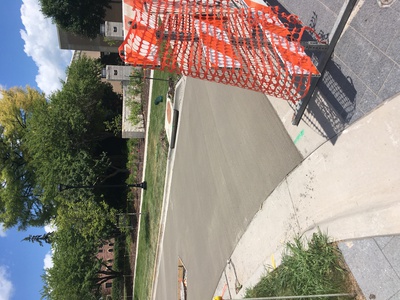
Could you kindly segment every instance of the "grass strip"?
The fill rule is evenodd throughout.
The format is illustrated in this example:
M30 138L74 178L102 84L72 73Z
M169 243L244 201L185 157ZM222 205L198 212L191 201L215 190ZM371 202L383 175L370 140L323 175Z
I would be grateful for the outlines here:
M151 109L149 123L147 146L147 157L145 175L145 179L147 182L147 189L144 193L143 198L140 230L139 236L135 284L133 295L134 299L150 299L156 254L164 189L168 149L164 142L165 136L165 100L158 105L154 105L154 101L156 97L162 95L165 99L168 89L168 82L164 81L156 80L153 83L153 87L151 99ZM171 74L159 71L154 71L154 78L168 79Z

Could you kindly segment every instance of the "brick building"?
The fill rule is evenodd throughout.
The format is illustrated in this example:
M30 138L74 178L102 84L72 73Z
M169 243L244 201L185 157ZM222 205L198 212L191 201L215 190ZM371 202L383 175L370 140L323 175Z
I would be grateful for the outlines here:
M98 248L97 258L102 259L108 266L112 266L114 262L114 245L115 239L111 239ZM112 279L110 279L103 283L102 284L101 290L103 295L109 295L111 294L112 284ZM100 270L107 270L106 266L102 266ZM104 276L101 273L100 277Z

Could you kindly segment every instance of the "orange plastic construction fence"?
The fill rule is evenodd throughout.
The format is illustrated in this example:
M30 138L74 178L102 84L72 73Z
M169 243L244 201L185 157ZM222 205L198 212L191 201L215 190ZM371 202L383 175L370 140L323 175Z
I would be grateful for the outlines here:
M118 50L123 61L132 65L164 70L210 81L232 85L261 92L287 100L296 101L302 98L309 89L311 76L319 76L318 71L300 43L304 30L313 30L302 26L297 17L280 12L277 7L271 7L264 4L249 0L124 0L125 10L129 8L126 38Z

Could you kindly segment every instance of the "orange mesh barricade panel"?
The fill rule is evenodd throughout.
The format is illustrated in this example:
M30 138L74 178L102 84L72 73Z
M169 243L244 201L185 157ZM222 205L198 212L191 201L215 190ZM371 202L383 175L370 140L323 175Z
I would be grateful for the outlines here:
M132 65L160 69L202 79L236 86L261 92L291 101L297 101L305 95L309 88L311 76L318 76L319 72L305 52L300 43L303 32L312 28L302 27L297 17L279 12L277 8L267 6L260 1L244 0L168 0L164 1L158 0L124 0L124 5L129 11L125 19L130 23L123 26L128 30L125 40L119 48L121 59Z

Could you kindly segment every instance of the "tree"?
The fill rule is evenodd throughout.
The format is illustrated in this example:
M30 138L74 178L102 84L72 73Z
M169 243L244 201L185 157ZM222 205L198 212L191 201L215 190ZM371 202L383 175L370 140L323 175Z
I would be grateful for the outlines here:
M104 261L96 257L100 245L102 244L93 239L83 237L72 221L69 227L68 225L57 230L52 238L53 254L53 267L46 270L42 277L44 282L44 286L41 297L54 300L67 299L77 300L84 299L98 299L100 291L100 285L107 280L121 276L123 276L123 273L115 270Z
M24 238L22 241L28 241L34 243L36 242L39 243L40 246L43 246L43 242L44 243L50 244L51 242L51 237L53 233L54 232L49 232L42 235L29 235L29 236Z
M58 25L65 30L76 34L86 36L90 38L94 38L100 33L100 24L104 22L104 18L106 13L106 8L109 8L110 0L40 0L41 10L45 16L51 18Z
M122 99L113 91L111 85L101 81L101 65L93 59L84 57L71 63L67 71L68 81L63 83L62 89L51 95L47 102L43 94L28 87L26 89L14 88L2 92L3 96L0 102L0 220L6 228L17 226L22 230L29 226L42 226L56 217L59 206L67 202L93 201L99 204L105 200L115 204L116 192L98 189L88 190L82 189L67 193L59 193L57 188L59 184L73 185L90 185L122 183L124 167L120 158L124 156L121 138L108 131L106 124L122 113Z
M48 126L51 131L44 133L49 137L53 138L64 137L62 147L66 146L74 150L78 149L95 150L95 146L98 142L115 135L111 132L106 131L105 121L110 121L115 117L121 114L122 108L122 98L112 90L112 86L108 83L101 81L101 75L102 65L97 61L84 56L79 59L72 62L70 66L67 70L67 76L68 80L64 82L61 90L51 95L49 104L41 107L41 111L32 117L40 119L31 121L31 123L37 121L35 125L40 127L42 122ZM51 128L56 124L58 128Z
M26 124L27 118L32 111L33 107L39 102L45 102L45 95L30 87L28 85L25 89L18 87L14 87L7 90L0 90L1 94L0 101L1 105L0 116L0 123L4 129L4 136L15 140L17 139L21 139L26 128Z
M99 271L97 272L98 276L99 277L94 278L94 281L98 288L100 288L100 285L105 282L109 280L110 280L123 276L123 272L119 271L113 270L112 266L107 265L104 261L102 262L101 263L101 267Z
M36 176L35 172L30 165L31 157L23 142L27 133L27 121L37 104L46 102L44 95L29 87L24 88L13 88L1 91L0 106L0 218L0 222L3 222L5 227L8 228L18 225L19 229L25 229L28 225L35 226L40 226L53 215L53 208L51 203L43 205L39 198L40 190L37 185Z
M71 63L67 71L68 81L63 83L62 89L51 95L49 102L36 106L35 112L28 121L28 134L24 142L32 155L32 164L36 172L39 183L43 189L42 199L45 203L58 196L57 185L61 183L68 185L92 185L97 184L108 178L108 174L116 172L109 154L110 150L105 150L104 146L110 147L111 143L106 140L115 137L113 132L107 132L106 123L122 113L122 102L119 96L113 92L111 85L101 81L101 66L97 61L84 57Z
M121 59L120 55L117 53L109 53L107 54L103 52L101 52L101 57L98 59L102 66L111 65L125 65L125 64Z
M97 61L84 56L73 62L67 71L68 81L63 85L62 94L67 95L68 101L66 102L61 97L60 102L65 104L64 110L69 108L67 107L72 107L72 109L80 111L85 117L84 124L86 128L86 135L82 136L85 143L90 142L97 142L115 135L107 131L104 122L112 120L122 112L122 100L121 96L115 93L112 88L111 84L101 81L101 77L102 65Z
M67 201L58 207L57 218L55 221L57 228L63 228L73 226L76 233L80 235L83 239L97 241L97 243L102 243L106 240L120 233L115 225L117 222L117 211L109 206L103 201L99 203L95 201L94 196L83 199L78 199L81 201ZM76 190L70 190L67 192L76 192ZM67 191L62 192L66 193Z
M100 262L95 259L94 256L99 245L94 241L84 239L79 233L75 231L73 224L72 226L58 229L54 234L52 238L53 259L53 267L46 270L42 277L44 282L44 287L42 293L43 298L58 300L61 299L70 299L74 300L85 299L96 299L96 295L92 292L97 288L92 279L97 276L97 273L100 268Z

